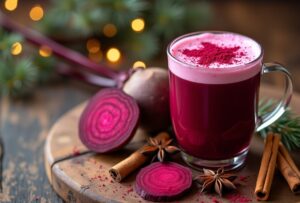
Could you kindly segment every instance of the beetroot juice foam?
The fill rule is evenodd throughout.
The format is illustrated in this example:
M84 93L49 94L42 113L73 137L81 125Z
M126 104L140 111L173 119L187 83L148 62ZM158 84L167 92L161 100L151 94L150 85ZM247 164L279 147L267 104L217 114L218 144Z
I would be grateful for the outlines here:
M170 64L169 69L175 74L186 80L203 83L214 84L221 84L235 82L244 80L258 73L261 69L261 61L257 61L257 63L250 63L259 58L261 54L261 47L253 40L244 36L230 33L221 34L205 33L200 35L191 36L187 38L180 39L171 45L171 55L180 62L179 64L169 61ZM201 60L201 52L197 57L197 51L200 52L203 48L207 48L207 45L212 45L218 48L209 50L218 53L218 49L236 49L233 56L230 61L222 60L228 63L221 63L217 61L212 61L212 63L208 63L202 64L198 62Z
M227 33L198 33L181 37L172 42L168 50L169 75L170 77L170 103L172 122L178 144L189 157L186 161L192 157L203 160L225 160L234 157L240 157L244 159L247 153L251 137L255 130L259 84L262 64L262 52L260 47L256 42L249 38L237 34Z

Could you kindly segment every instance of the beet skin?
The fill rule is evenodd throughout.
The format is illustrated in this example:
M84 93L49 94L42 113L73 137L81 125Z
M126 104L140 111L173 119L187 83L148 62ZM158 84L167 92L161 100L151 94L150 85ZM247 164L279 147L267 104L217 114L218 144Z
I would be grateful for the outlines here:
M124 92L133 97L137 102L140 108L141 114L141 125L146 131L151 132L157 132L168 129L171 123L170 119L169 94L169 88L168 71L164 69L160 68L153 68L140 69L133 73L129 79L126 82L123 87Z

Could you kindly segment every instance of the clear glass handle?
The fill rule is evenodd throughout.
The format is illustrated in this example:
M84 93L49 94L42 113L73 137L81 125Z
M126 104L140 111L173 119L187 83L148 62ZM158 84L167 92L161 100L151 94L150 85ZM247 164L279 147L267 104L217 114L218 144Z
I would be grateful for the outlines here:
M292 97L293 89L292 81L290 73L281 65L277 63L265 63L263 66L263 70L262 74L273 72L280 72L284 74L285 76L285 87L284 94L278 105L274 108L274 110L259 117L257 124L256 131L259 131L270 125L276 121L276 120L282 116L282 115L286 110L290 102Z

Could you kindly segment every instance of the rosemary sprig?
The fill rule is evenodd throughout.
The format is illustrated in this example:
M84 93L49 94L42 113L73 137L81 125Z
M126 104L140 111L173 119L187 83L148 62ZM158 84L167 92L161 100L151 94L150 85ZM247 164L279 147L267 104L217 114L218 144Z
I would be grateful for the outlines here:
M270 132L279 133L281 136L281 140L286 147L290 150L296 149L300 149L300 116L295 115L289 107L286 112L274 123L268 127L258 132L259 135L265 138L268 132ZM259 106L259 110L258 114L261 115L271 111L274 107L275 101L271 99L267 100L263 99L260 103Z

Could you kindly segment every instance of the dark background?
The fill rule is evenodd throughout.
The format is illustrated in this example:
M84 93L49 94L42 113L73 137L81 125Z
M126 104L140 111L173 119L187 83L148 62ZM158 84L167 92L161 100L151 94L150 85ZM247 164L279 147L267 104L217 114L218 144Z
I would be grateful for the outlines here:
M210 3L212 12L212 18L206 27L201 27L201 30L222 30L240 33L248 36L254 39L260 43L264 49L264 62L279 62L287 67L292 74L294 79L295 90L300 92L300 80L296 80L300 75L300 69L298 68L300 65L300 44L299 40L300 34L300 1L265 1L230 1L226 0L224 1L207 1ZM41 4L45 9L45 15L47 12L47 6L50 2L46 0L42 1L19 1L20 6L13 12L5 12L15 20L24 24L28 24L32 23L28 16L28 12L33 4ZM281 76L277 74L273 74L272 76L265 77L264 81L280 86L281 86ZM151 66L158 65L166 67L166 56L164 56L162 51L163 56L147 65Z

